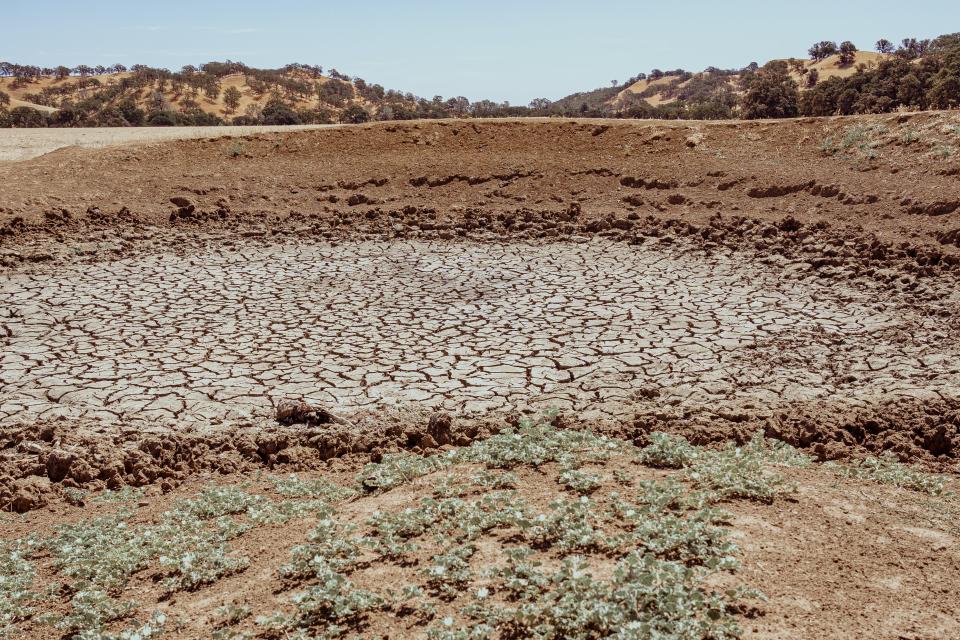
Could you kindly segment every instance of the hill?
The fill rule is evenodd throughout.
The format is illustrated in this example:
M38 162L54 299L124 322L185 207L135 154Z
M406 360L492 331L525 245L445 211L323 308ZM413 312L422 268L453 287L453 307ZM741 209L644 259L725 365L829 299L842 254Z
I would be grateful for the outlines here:
M322 67L295 63L276 69L260 69L230 61L183 67L179 72L141 65L104 67L48 68L0 62L0 127L47 127L173 125L269 125L355 123L370 121L478 117L570 116L678 119L750 119L947 109L960 107L960 34L948 34L932 40L905 39L896 50L886 39L877 42L877 51L859 51L853 43L820 42L811 47L809 61L796 58L772 60L761 67L754 63L738 70L709 67L701 72L652 70L629 79L626 83L575 93L553 102L540 97L525 107L485 100L471 102L464 96L422 98L344 75L332 68L325 75Z
M447 116L466 100L461 97L444 102L427 100L344 75L332 69L325 75L321 67L293 64L277 69L259 69L228 61L208 63L197 68L189 65L178 72L137 65L128 70L122 65L96 69L88 67L50 69L0 62L0 91L8 97L10 110L26 107L48 115L45 124L52 126L82 126L264 124L307 124L341 122L364 122L376 115L384 119L409 119ZM37 117L20 109L21 118ZM20 122L13 125L29 126L30 122Z
M623 85L572 94L552 103L546 111L553 115L575 116L710 119L836 115L887 112L898 109L915 110L960 106L960 34L949 34L930 40L904 39L896 50L886 39L877 43L878 51L860 51L851 43L820 42L811 47L809 60L794 58L772 60L761 66L754 63L740 69L722 69L712 66L698 73L679 69L669 71L655 69L629 79Z
M732 71L712 69L697 73L677 72L659 77L639 79L620 91L608 104L628 104L633 96L642 97L650 106L656 107L683 99L690 100L705 85L715 92L728 90L738 95L744 93L741 82L750 71L749 67L744 70ZM850 61L842 60L839 53L820 60L801 60L794 58L781 60L789 66L789 74L801 91L811 88L807 79L814 72L820 82L834 77L847 78L859 72L876 68L882 61L891 59L894 55L867 51L856 51Z

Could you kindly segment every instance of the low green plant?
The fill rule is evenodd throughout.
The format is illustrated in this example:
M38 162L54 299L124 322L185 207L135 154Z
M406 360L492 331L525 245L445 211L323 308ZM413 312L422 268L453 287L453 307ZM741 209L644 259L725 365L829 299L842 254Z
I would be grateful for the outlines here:
M380 463L371 463L365 466L357 478L358 484L367 491L372 492L387 491L401 485L439 470L449 467L454 462L449 457L443 456L421 457L410 453L386 455Z
M295 613L288 615L280 612L257 618L257 624L278 631L291 637L335 638L340 636L360 621L366 614L386 607L386 600L374 593L356 588L348 578L328 564L323 557L316 557L312 564L312 576L317 583L294 595L291 600L295 606ZM320 635L306 635L316 633Z
M453 599L464 589L468 586L473 578L473 573L469 565L469 560L476 551L476 547L471 544L454 547L445 553L432 556L430 565L420 572L426 577L426 584L432 593L444 599Z
M0 638L11 636L16 632L18 624L28 619L33 613L32 606L40 597L30 590L35 576L35 569L29 558L34 551L35 544L30 539L10 541L0 540Z
M600 488L603 484L603 479L600 475L584 472L574 469L563 470L558 479L561 485L570 490L582 495L590 494Z
M638 458L641 464L657 468L665 468L677 469L691 466L699 453L699 449L693 446L683 437L660 432L654 432L649 435L649 444L640 450Z
M936 158L942 160L948 159L954 156L956 152L956 148L952 145L948 144L938 144L931 153Z
M769 502L778 495L790 489L782 477L765 469L766 465L793 466L806 466L811 460L786 443L764 438L759 432L742 448L729 443L721 451L692 446L684 437L655 432L649 435L650 444L639 451L638 458L642 464L655 467L684 469L686 475L698 488L717 493L717 499L742 498Z
M920 140L920 135L916 130L912 128L907 128L903 133L901 137L901 142L905 145L910 145Z
M195 589L247 568L248 559L231 555L227 542L253 526L234 517L242 516L253 522L282 512L264 497L250 494L236 487L215 487L202 492L192 499L179 501L154 524L131 525L132 509L124 507L116 514L60 527L52 538L43 543L52 555L54 569L68 581L64 588L71 594L69 611L56 622L58 627L84 638L114 637L106 633L106 625L129 615L134 609L135 603L119 599L132 576L155 561L159 569L157 576L168 593ZM110 497L109 501L126 502L133 492L123 492ZM157 624L142 627L144 633L158 634Z
M758 431L744 447L746 451L760 456L764 461L781 466L800 468L808 467L813 463L813 458L803 453L788 443L776 439L764 437L762 432Z
M512 469L524 465L537 467L554 461L567 469L577 468L586 462L608 459L612 454L626 450L629 445L622 441L595 434L589 431L558 429L546 423L523 420L517 429L507 429L487 439L452 453L448 458L458 462L470 462L482 464L491 469Z
M512 489L516 487L519 481L516 475L510 472L495 471L483 469L471 477L472 483L482 488L489 489Z
M563 638L678 638L685 639L704 638L725 639L738 637L739 631L733 618L729 613L727 596L745 597L752 594L741 593L722 595L703 588L704 571L636 551L619 559L610 579L597 579L591 571L586 558L575 555L564 558L559 569L550 575L535 569L530 579L528 570L520 572L522 588L513 591L515 602L504 606L478 604L465 609L469 616L489 629L509 629L512 637ZM447 633L469 633L469 629L456 629L450 624ZM517 575L515 564L506 575ZM466 635L446 637L471 637Z
M92 519L75 524L61 526L55 535L45 545L53 555L55 567L60 575L74 581L76 591L97 590L116 592L123 588L133 574L145 567L153 555L152 545L145 544L141 532L129 524L130 511L125 510L115 515Z
M273 485L276 492L283 496L293 498L318 498L330 502L337 502L354 497L357 492L353 489L339 486L323 478L304 480L292 474L284 478L274 476L269 478Z
M308 536L308 544L299 545L292 550L290 562L280 567L279 574L286 581L309 580L316 576L316 564L321 563L324 568L331 567L335 570L340 571L353 567L358 561L363 551L364 540L355 536L355 528L338 522L332 518L332 510L321 519Z
M251 615L251 607L234 603L229 603L215 610L219 620L218 627L231 626L238 624Z
M134 488L125 486L120 489L104 491L93 499L94 501L108 503L123 503L136 501L141 499L146 491L142 487L138 488Z
M740 498L765 502L772 502L775 497L790 490L790 487L780 475L765 470L765 456L754 451L732 445L728 445L719 451L704 450L690 467L686 469L686 474L698 488L716 493L721 499Z
M826 466L839 476L868 480L937 496L947 495L946 486L944 477L934 474L927 473L905 464L901 463L891 456L886 455L879 457L869 457L844 465L829 462Z
M606 550L616 546L616 542L610 540L604 530L604 519L603 514L589 497L582 496L575 500L561 498L551 502L549 512L516 523L523 532L523 538L535 547L554 547L564 552L576 550Z
M490 469L510 470L522 465L539 466L554 461L567 469L574 469L586 462L604 460L614 453L630 448L627 443L587 431L557 429L543 421L523 420L517 428L509 428L485 440L476 442L468 447L429 457L422 457L411 454L396 454L385 456L381 463L369 463L357 477L357 483L367 491L386 491L421 477L460 463L479 463Z

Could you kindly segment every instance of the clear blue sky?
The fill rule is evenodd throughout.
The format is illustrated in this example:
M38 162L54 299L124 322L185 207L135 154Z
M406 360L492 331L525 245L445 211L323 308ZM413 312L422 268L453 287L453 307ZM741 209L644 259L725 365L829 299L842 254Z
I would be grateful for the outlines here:
M878 38L931 37L960 29L960 0L848 0L789 2L770 0L687 1L681 0L482 1L378 0L325 2L301 0L86 0L2 0L4 26L0 60L45 66L87 64L140 63L177 70L184 65L228 58L261 67L277 67L289 62L317 64L393 88L428 97L438 94L525 104L535 97L555 98L622 80L653 68L700 70L710 65L726 68L783 57L802 57L812 41L850 39L861 48L870 48Z

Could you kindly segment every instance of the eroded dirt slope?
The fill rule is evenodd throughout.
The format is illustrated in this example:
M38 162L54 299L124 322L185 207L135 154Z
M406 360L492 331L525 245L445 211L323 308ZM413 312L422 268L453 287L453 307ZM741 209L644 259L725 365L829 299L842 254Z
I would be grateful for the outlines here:
M776 224L789 217L803 224L855 229L897 249L905 241L955 261L960 223L959 116L947 112L769 122L687 123L600 121L449 121L374 125L322 131L257 135L237 144L221 140L196 140L107 151L62 150L30 161L0 166L0 211L6 252L30 259L30 246L43 239L64 240L69 250L78 241L108 240L112 246L78 248L81 253L118 250L163 234L194 234L198 228L234 230L249 225L267 231L334 237L370 233L452 236L481 232L534 238L579 233L639 232L651 226L646 217L704 226L719 214L723 227L739 216ZM89 235L89 229L103 229L107 236Z

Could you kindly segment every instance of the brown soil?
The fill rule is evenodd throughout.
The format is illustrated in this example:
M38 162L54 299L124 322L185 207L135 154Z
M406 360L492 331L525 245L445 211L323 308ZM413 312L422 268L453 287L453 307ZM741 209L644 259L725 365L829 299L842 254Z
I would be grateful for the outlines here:
M796 277L848 283L870 296L894 296L953 335L960 324L956 280L960 262L960 168L956 158L934 153L958 135L956 114L926 114L745 123L527 121L402 123L306 132L262 134L243 139L239 156L222 140L190 140L102 150L63 149L29 161L0 165L0 257L7 272L55 272L58 264L96 262L164 250L194 255L202 246L264 246L317 239L390 238L497 240L562 240L594 235L635 245L681 246L695 253L725 248ZM366 430L319 437L297 431L266 455L256 439L271 438L277 427L251 423L248 429L210 427L219 436L184 427L175 432L160 427L162 445L143 435L142 427L102 427L110 436L52 421L5 426L1 501L26 506L46 489L20 486L37 480L110 486L184 477L202 468L236 472L255 462L306 464L346 452L415 445L374 420ZM830 459L883 450L945 470L956 464L960 441L955 394L854 401L850 399L666 406L656 390L619 415L635 413L638 418L588 422L639 441L651 430L677 431L700 441L743 439L759 429ZM48 459L66 443L78 462L69 472ZM755 366L774 370L779 361L760 349Z
M0 221L8 262L44 260L33 248L50 252L79 240L113 240L119 253L160 236L195 236L199 230L221 233L256 227L269 234L334 237L374 234L436 236L488 235L539 238L582 233L642 237L665 228L704 236L705 243L727 241L750 247L758 241L773 253L799 232L803 246L827 232L835 242L820 248L830 262L846 256L891 262L909 261L920 275L956 267L960 248L949 233L960 226L959 164L949 145L959 143L960 116L948 113L760 122L690 123L599 121L449 121L391 124L248 137L235 149L223 140L191 140L101 151L64 149L30 161L0 165ZM170 198L185 198L186 206L172 205Z
M960 630L953 596L960 587L960 535L957 499L938 498L864 481L838 479L822 468L792 469L776 468L797 490L768 504L737 500L721 504L729 516L723 525L739 548L740 570L711 577L712 587L744 586L761 590L767 600L742 609L737 619L746 640L814 640L857 637L926 640L956 637ZM125 594L137 594L136 618L143 622L157 609L168 614L165 638L207 638L212 627L226 626L222 607L233 604L250 608L249 616L229 626L257 637L275 637L253 622L257 616L290 609L290 597L307 585L279 577L276 569L290 560L293 547L304 543L318 519L309 517L284 524L255 527L230 543L231 555L249 557L250 567L197 590L164 595L154 565L134 576ZM173 490L153 488L126 505L133 508L132 527L156 521L179 500L188 499L213 486L234 486L281 501L272 484L256 474L232 474L214 479L201 473ZM370 514L398 512L436 494L444 478L477 472L468 468L431 474L381 494L365 495L338 505L338 520L358 527L357 534L367 534ZM81 505L60 502L5 524L4 537L49 536L59 527L117 513L119 505L86 497ZM420 638L427 623L436 626L445 615L460 619L459 608L470 598L467 593L462 600L446 601L431 617L395 610L365 615L354 628L370 638ZM426 535L411 560L365 563L349 575L356 587L383 593L384 586L422 582L422 572L435 552ZM516 468L518 497L542 509L563 493L556 484L557 465L552 463L536 468ZM627 473L631 483L664 479L672 474L639 466L629 460L618 457L584 469L604 475ZM518 544L514 531L494 531L477 541L480 550L473 562L476 572L490 568L491 556L500 549ZM348 487L360 465L339 458L322 467L322 472L299 474L304 481L319 478ZM58 638L51 628L28 622L21 625L27 638ZM41 584L57 580L46 553L39 558ZM604 574L604 558L589 555L592 573ZM559 553L547 550L541 560L555 569ZM622 484L611 488L628 497L634 489ZM66 613L67 607L53 603L44 608ZM462 497L479 498L483 490L475 489ZM609 488L590 496L595 503Z

